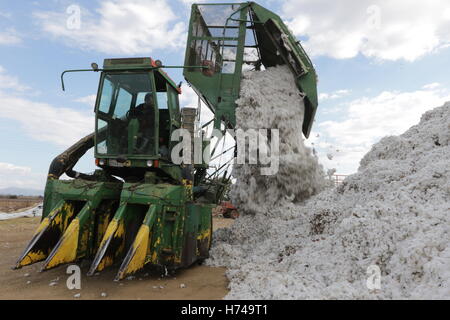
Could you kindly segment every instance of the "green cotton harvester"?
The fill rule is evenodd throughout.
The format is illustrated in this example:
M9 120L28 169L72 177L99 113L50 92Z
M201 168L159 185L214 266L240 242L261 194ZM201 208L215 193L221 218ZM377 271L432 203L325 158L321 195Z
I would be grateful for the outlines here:
M225 189L230 180L229 164L214 169L204 162L194 164L173 162L171 154L178 142L172 140L172 133L181 128L187 129L195 138L203 128L210 125L222 131L234 128L236 103L240 90L242 68L257 70L278 65L288 65L296 80L296 84L305 97L304 135L308 137L317 107L316 73L311 62L299 42L290 32L279 16L253 2L236 4L192 4L184 66L164 66L161 61L148 58L131 58L105 59L102 69L94 62L89 69L64 71L62 77L69 72L89 71L100 72L100 81L95 106L95 132L85 137L54 159L50 166L45 191L42 220L32 239L16 263L15 269L44 260L42 270L85 259L91 261L88 276L118 263L117 281L149 265L173 269L187 267L208 257L212 236L212 209L222 200ZM179 108L179 88L162 69L182 68L186 80L214 115L213 119L202 126L198 125L198 108ZM73 168L82 156L93 147L97 169L92 175L78 172ZM66 181L59 178L64 174L72 179Z

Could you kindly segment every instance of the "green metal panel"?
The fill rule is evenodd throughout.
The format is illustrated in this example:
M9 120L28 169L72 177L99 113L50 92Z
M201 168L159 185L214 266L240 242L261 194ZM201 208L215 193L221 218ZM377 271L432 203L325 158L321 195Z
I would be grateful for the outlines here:
M235 101L239 96L241 76L247 33L247 25L251 25L255 35L255 41L262 63L266 68L282 64L288 64L293 73L298 87L305 95L305 116L303 126L303 132L308 138L318 104L317 97L317 77L313 66L306 53L279 16L253 2L237 4L193 4L192 6L187 45L185 56L185 65L208 63L214 63L214 74L203 72L199 69L189 68L184 69L184 76L198 94L215 114L215 127L220 129L220 122L224 121L228 127L235 127ZM231 40L235 40L236 45L235 68L234 72L229 74L224 73L224 48ZM219 9L228 8L233 10L224 10L219 24L223 31L221 35L219 31L212 34L217 27L208 22L208 14L215 5ZM209 48L220 47L220 59L210 61L204 52L205 45L208 53ZM238 30L237 35L233 37L225 36L226 31L230 28Z
M223 60L224 45L225 41L236 40L236 59L234 72L229 74L222 72L223 65L220 66L220 71L208 76L204 74L198 69L184 69L184 77L193 85L193 89L198 93L215 114L215 127L219 129L221 119L233 126L235 123L235 101L239 95L243 56L245 41L246 26L245 19L247 15L248 4L229 4L240 8L233 13L237 14L239 19L244 21L238 22L238 37L214 36L209 33L208 35L199 37L193 34L193 30L196 24L201 25L205 33L209 32L199 9L200 5L193 4L192 8L185 59L185 65L193 65L193 51L197 50L199 47L192 48L192 43L206 39L209 47L213 48L215 43L221 47L219 60ZM229 21L225 16L225 27Z
M203 259L207 258L212 239L212 209L215 205L203 204L187 204L186 221L184 228L185 235L184 262L187 266L199 259Z
M45 200L43 208L43 212L41 220L45 218L57 204L61 200L65 201L69 200L74 201L83 201L85 202L90 201L97 203L104 199L117 199L120 194L122 187L122 182L97 182L87 181L80 179L76 179L74 180L48 180L45 189Z
M306 137L308 137L310 132L317 108L318 104L317 87L317 76L313 65L300 43L290 31L279 16L255 3L251 3L252 10L254 13L255 17L259 23L263 24L266 32L270 24L274 24L283 34L287 36L287 44L293 52L295 58L298 59L304 69L302 74L293 73L296 77L297 85L301 92L305 93L305 117L303 127L303 131ZM261 30L260 39L268 36Z

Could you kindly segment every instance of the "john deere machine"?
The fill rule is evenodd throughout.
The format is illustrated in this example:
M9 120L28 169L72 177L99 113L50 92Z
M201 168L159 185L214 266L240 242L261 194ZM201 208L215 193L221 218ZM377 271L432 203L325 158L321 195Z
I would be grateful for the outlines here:
M88 276L118 263L119 267L116 279L120 280L148 265L160 266L172 269L189 266L208 257L212 236L212 208L221 202L224 189L230 178L229 162L213 169L206 163L174 163L170 155L177 142L170 139L175 129L186 128L194 137L209 125L222 131L235 127L236 100L239 96L242 70L247 69L259 70L278 65L288 65L295 78L299 90L305 94L305 114L302 133L308 137L317 107L316 74L312 64L300 44L277 15L253 2L237 4L192 4L184 66L163 66L161 62L148 58L105 59L102 68L94 63L91 69L71 70L63 72L92 71L101 73L95 107L95 132L81 140L54 159L50 166L45 192L42 220L31 241L17 261L16 268L43 261L42 270L85 259L92 261ZM184 77L203 102L214 113L214 118L201 126L195 126L198 109L186 108L180 110L179 101L180 87L171 80L162 68L183 68ZM81 157L93 147L97 169L93 174L78 173L73 169ZM60 179L64 174L72 179Z

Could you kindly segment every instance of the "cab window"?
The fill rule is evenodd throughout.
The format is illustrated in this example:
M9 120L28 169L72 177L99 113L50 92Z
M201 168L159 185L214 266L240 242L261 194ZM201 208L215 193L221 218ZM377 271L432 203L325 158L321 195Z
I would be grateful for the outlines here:
M97 115L97 153L117 156L135 154L140 155L152 155L156 154L157 148L157 139L158 133L156 130L157 111L154 99L154 94L151 73L112 73L103 75L103 82L101 86L101 93Z

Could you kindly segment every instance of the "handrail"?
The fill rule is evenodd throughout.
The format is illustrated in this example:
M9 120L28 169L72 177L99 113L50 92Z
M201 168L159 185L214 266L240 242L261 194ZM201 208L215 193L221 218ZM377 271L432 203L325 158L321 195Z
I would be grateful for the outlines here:
M124 67L114 68L98 69L100 68L94 69L78 69L66 70L62 72L61 77L62 90L65 91L64 76L66 73L77 72L85 72L92 71L90 72L109 71L129 71L150 70L166 68L194 68L207 69L210 67L206 66L166 66L162 65L160 66L154 66Z

